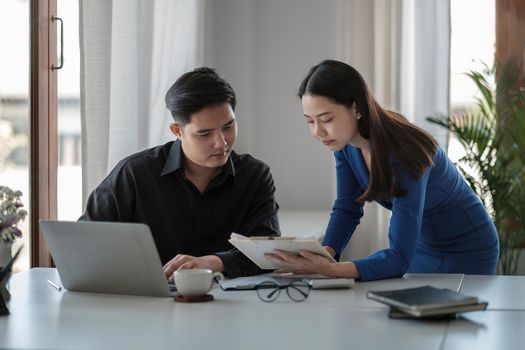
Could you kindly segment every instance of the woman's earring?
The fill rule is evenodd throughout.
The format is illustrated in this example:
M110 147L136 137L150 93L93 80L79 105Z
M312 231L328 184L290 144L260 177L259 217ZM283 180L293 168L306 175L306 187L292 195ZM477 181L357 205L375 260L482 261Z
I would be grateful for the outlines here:
M359 120L360 118L361 120L361 115L359 115L355 118Z

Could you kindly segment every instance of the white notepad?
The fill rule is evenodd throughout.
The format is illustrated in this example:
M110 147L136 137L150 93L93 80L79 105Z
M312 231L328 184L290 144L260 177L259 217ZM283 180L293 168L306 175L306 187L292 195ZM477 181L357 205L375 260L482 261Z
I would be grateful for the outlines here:
M268 260L264 255L266 253L273 253L274 249L279 249L287 251L293 254L297 254L301 251L304 250L321 255L329 259L330 261L335 262L333 258L320 244L317 240L309 239L298 239L291 237L246 237L238 234L232 233L229 242L250 259L262 269L277 269L286 268L287 266Z

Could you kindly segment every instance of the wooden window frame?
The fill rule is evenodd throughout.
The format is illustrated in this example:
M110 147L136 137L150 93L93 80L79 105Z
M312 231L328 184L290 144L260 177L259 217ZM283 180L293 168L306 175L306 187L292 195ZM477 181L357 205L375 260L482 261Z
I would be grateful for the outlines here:
M510 59L516 60L516 63L521 66L520 74L517 80L515 88L524 87L525 85L525 2L522 0L495 0L496 30L496 56L497 62L496 73L501 70L500 66L504 64Z
M30 267L49 267L53 265L50 254L39 228L39 219L57 219L57 187L58 155L57 140L58 136L57 127L57 72L50 67L56 62L56 26L51 17L56 14L56 0L30 0L30 131L30 163L29 168L30 194L31 200L29 213L30 217L31 253Z

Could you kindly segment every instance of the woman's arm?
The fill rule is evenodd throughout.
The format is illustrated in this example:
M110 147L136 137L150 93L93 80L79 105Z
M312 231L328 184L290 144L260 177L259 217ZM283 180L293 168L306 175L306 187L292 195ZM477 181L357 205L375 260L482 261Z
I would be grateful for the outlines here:
M363 205L355 200L365 191L359 183L350 162L347 148L334 153L336 164L337 186L337 195L323 242L324 248L334 257L340 254L350 239L363 214ZM284 251L277 250L275 253L265 255L269 260L294 267L286 270L280 270L277 272L311 273L317 273L328 276L335 277L344 277L359 278L360 274L353 262L334 263L318 255L304 251L299 255L291 255ZM363 169L356 170L367 171Z
M343 150L334 153L336 165L337 197L335 201L322 245L332 248L335 254L332 255L340 255L350 239L360 221L363 214L363 204L355 201L364 191L357 179L354 170L349 162L347 152Z

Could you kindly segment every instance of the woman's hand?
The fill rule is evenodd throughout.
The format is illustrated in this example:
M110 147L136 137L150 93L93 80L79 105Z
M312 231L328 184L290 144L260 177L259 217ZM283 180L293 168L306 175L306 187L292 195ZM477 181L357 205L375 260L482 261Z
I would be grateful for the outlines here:
M298 255L292 254L286 250L275 249L273 253L266 253L265 256L268 260L287 266L287 268L275 271L278 273L284 273L289 272L301 274L321 274L326 276L335 277L334 268L337 263L333 263L323 256L302 250Z
M336 252L332 247L328 246L323 246L324 249L333 257L335 257L336 253Z

